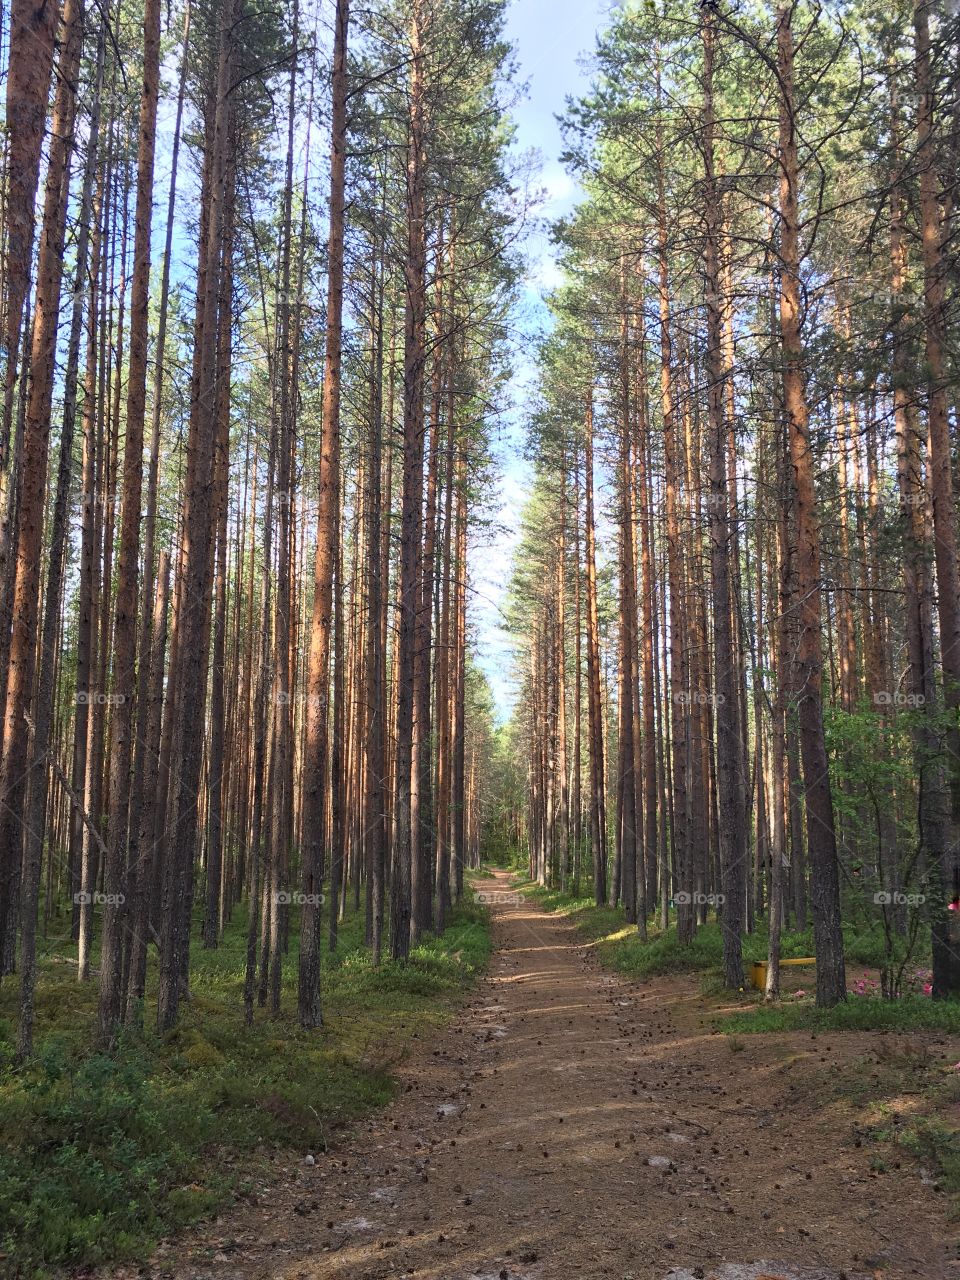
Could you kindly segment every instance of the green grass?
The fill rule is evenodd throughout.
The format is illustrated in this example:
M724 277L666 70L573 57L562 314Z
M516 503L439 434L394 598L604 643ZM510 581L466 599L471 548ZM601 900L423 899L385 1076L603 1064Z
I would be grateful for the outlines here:
M466 897L443 937L424 940L404 967L389 962L374 970L363 944L363 916L349 916L341 929L337 952L324 958L323 989L325 1028L312 1034L296 1027L296 934L283 964L282 1015L273 1020L260 1010L252 1030L243 1026L245 922L238 914L217 951L193 951L190 998L177 1029L161 1038L152 1031L154 973L148 990L146 1031L126 1037L109 1056L91 1050L97 983L78 984L68 944L48 944L37 984L37 1056L21 1070L12 1067L16 980L3 983L0 1001L0 1274L35 1278L59 1264L88 1264L142 1257L160 1236L195 1221L269 1174L272 1155L323 1150L339 1128L390 1099L394 1069L416 1035L443 1022L457 996L485 965L491 948L486 913Z
M935 1174L942 1189L954 1198L954 1217L959 1216L955 1198L960 1197L960 1143L957 1132L934 1117L919 1117L906 1126L899 1129L895 1137L896 1142L931 1172Z
M928 996L906 995L894 1001L877 998L852 996L844 1003L829 1009L818 1009L811 1003L782 1003L774 1005L759 1005L751 1009L737 1012L723 1019L720 1025L725 1032L737 1033L784 1032L804 1030L843 1031L942 1031L960 1035L960 1003L952 1001L932 1001Z

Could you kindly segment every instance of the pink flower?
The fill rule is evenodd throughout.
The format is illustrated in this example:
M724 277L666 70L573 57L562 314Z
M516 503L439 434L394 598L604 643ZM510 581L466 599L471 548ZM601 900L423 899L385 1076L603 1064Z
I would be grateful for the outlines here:
M932 983L924 983L922 988L923 994L928 996L932 994Z

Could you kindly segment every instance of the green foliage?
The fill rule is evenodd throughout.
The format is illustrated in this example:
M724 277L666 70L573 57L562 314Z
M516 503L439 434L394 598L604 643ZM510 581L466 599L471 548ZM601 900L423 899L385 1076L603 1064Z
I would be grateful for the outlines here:
M824 728L831 765L835 814L853 821L862 817L865 801L874 814L893 809L894 796L898 790L909 787L913 774L910 737L907 731L909 716L903 713L896 722L864 706L851 713L828 702L824 708Z
M0 1156L0 1216L2 1248L17 1265L81 1259L92 1262L131 1255L143 1239L157 1236L163 1227L189 1221L184 1205L167 1204L170 1193L190 1174L194 1153L210 1144L216 1129L216 1115L207 1098L158 1074L149 1054L136 1045L123 1045L116 1057L95 1054L81 1060L70 1059L62 1042L51 1036L33 1064L20 1076L6 1075L2 1092L6 1120Z
M911 809L903 818L898 812L898 797L909 795L913 789L918 756L913 733L919 712L908 694L885 691L877 709L864 702L853 712L831 704L824 708L824 723L830 762L834 808L843 850L841 864L845 875L841 893L844 921L874 938L879 934L883 943L869 962L882 970L884 990L899 996L906 968L920 955L930 955L930 911L942 898L942 888L925 875ZM878 890L903 892L906 901L899 907L878 904L874 898ZM888 861L892 838L899 855L896 867L891 867ZM896 716L883 713L891 705L898 705Z
M924 1166L938 1175L938 1181L943 1189L955 1196L960 1195L960 1136L941 1121L933 1117L920 1117L897 1132L897 1141L901 1147L919 1160Z
M776 1005L759 1005L752 1009L741 1011L723 1019L720 1025L725 1032L736 1033L784 1032L800 1030L829 1031L905 1031L934 1030L960 1034L960 1003L934 1001L922 996L908 995L894 1001L871 998L855 998L829 1009L818 1009L812 1002L780 1003Z
M246 922L238 916L217 950L195 949L191 997L181 1024L166 1036L128 1035L111 1055L89 1051L94 984L77 985L74 971L45 958L38 983L38 1053L28 1067L13 1069L12 1020L0 1021L0 1250L3 1275L39 1277L60 1263L91 1264L140 1256L161 1236L214 1211L243 1177L263 1168L269 1150L323 1150L334 1131L390 1098L392 1071L414 1032L444 1019L454 996L484 967L491 947L486 915L480 905L464 901L442 937L423 940L404 967L387 963L375 970L363 945L363 915L352 915L342 924L337 952L328 958L323 986L325 1027L318 1033L303 1033L295 1022L296 932L283 967L284 1014L277 1021L261 1016L249 1030L241 1018ZM17 993L11 984L0 995L11 1008Z

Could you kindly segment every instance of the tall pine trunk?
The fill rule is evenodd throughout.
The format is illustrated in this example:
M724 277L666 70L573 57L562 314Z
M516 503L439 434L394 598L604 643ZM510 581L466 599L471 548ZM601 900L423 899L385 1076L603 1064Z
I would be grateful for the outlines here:
M339 483L339 430L343 286L345 161L347 138L347 57L349 0L338 0L335 21L335 41L331 83L332 96L327 319L322 410L318 521L307 686L307 720L304 759L305 781L303 791L303 891L307 895L301 921L298 987L298 1020L306 1030L322 1023L320 991L320 905L325 827L325 789L329 711L329 670L333 581L338 537Z
M796 525L795 567L798 599L799 635L797 658L799 736L802 761L808 850L811 876L810 891L817 959L817 1005L826 1008L846 999L843 939L840 923L839 868L829 770L823 726L820 575L820 546L808 410L804 381L801 306L799 230L799 174L793 86L794 50L790 7L780 7L777 16L777 60L780 91L780 320L783 396L787 420Z

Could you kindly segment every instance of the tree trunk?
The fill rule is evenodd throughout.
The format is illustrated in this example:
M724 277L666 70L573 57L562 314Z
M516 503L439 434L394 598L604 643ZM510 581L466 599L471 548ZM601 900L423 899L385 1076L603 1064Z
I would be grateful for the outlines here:
M407 147L407 245L404 266L405 296L403 433L404 443L399 576L399 628L396 657L397 703L395 771L395 829L391 891L390 932L392 958L403 961L409 956L412 911L411 892L412 860L418 847L412 776L414 761L414 716L416 624L419 589L418 566L421 542L424 452L425 277L426 270L424 141L425 101L422 0L413 0L409 36L411 69Z
M144 48L143 81L139 120L133 280L131 298L125 445L121 504L121 535L113 634L113 702L107 846L104 874L105 903L101 944L101 970L97 1019L98 1041L110 1043L121 1014L125 906L127 886L128 816L133 740L139 561L146 381L148 354L148 320L155 143L160 71L160 0L146 0L144 15Z
M945 365L945 272L934 138L935 91L932 77L929 24L930 0L916 0L914 12L916 90L918 96L916 157L919 168L920 202L920 225L924 274L924 343L927 379L927 409L929 444L929 480L933 512L933 543L940 628L940 660L943 676L943 699L953 719L948 735L952 804L950 845L941 873L951 900L960 897L960 854L957 847L957 831L960 826L960 730L956 722L960 713L960 577L957 550L957 511L954 490L952 443L947 401L947 373ZM950 950L939 949L941 994L960 994L960 911L954 911L950 921Z
M636 791L638 740L638 728L634 721L637 649L636 568L633 458L632 453L632 402L630 383L630 327L626 291L624 287L625 270L621 264L620 379L620 447L619 468L620 506L620 672L619 685L621 742L620 746L619 831L621 850L621 891L627 923L636 923L638 919L638 885L644 882L642 851L639 847L637 815L639 799Z
M39 182L41 151L45 132L59 10L55 0L11 0L6 103L6 133L9 140L6 167L7 182L4 203L6 249L3 278L4 395L2 424L0 428L0 473L6 472L9 462L9 448L24 308L28 297L33 252L36 196ZM0 572L6 560L0 559Z
M47 470L67 208L64 196L74 133L76 86L82 43L82 13L79 0L66 0L63 15L63 36L41 227L30 363L31 375L26 407L20 502L0 782L0 941L6 962L15 933L23 833L23 812L28 772L23 766L33 748L27 731L34 690Z
M307 895L301 920L298 990L298 1020L306 1030L322 1023L320 992L320 902L310 900L321 891L325 821L324 795L329 714L329 667L332 597L339 500L339 429L343 284L345 163L347 139L347 56L349 0L336 0L334 57L331 78L332 101L327 320L321 430L320 490L307 689L307 725L304 757L305 783L303 794L303 891Z
M587 618L587 678L589 766L590 774L590 819L595 903L600 907L606 900L607 874L604 749L604 729L601 690L599 632L597 597L594 507L593 436L593 388L587 394L584 433L585 466L584 473L585 507L585 539Z
M183 540L175 593L176 656L170 667L173 696L170 757L173 769L169 828L177 834L167 850L161 935L161 961L157 1028L162 1032L175 1025L189 970L189 925L198 824L210 633L214 516L212 497L215 446L219 422L217 410L218 324L221 297L220 274L232 124L233 0L226 0L221 10L207 227L204 234L205 270L199 320L197 376L192 391L184 489Z
M843 940L840 924L839 872L828 761L823 728L820 577L820 551L808 410L804 383L801 320L798 188L799 177L793 91L793 40L790 9L782 6L777 13L777 56L780 91L780 196L781 236L780 323L783 365L782 378L793 478L797 536L795 564L799 602L798 710L811 881L810 889L817 959L817 1005L826 1008L846 999Z
M715 168L713 81L716 35L716 13L708 7L702 11L702 37L704 59L703 151L706 174L704 259L707 325L707 399L710 479L709 502L710 556L712 584L713 647L719 822L720 885L723 896L721 916L725 986L737 990L744 986L741 938L746 902L746 815L742 806L744 792L739 771L744 752L740 737L740 676L732 628L733 604L731 589L731 519L729 503L726 448L727 426L723 404L727 379L723 349L723 311L720 270L720 197Z
M64 387L64 400L57 483L52 522L51 541L40 649L40 664L32 748L35 766L28 788L28 804L23 862L24 880L21 896L21 985L17 1043L17 1056L22 1060L31 1056L36 968L36 935L43 839L47 826L47 756L51 749L56 684L55 660L67 545L68 507L73 471L73 444L76 424L79 357L95 175L97 167L100 116L98 95L94 100L89 125L89 138L80 202L76 269ZM105 40L102 34L98 44L96 84L102 85Z

